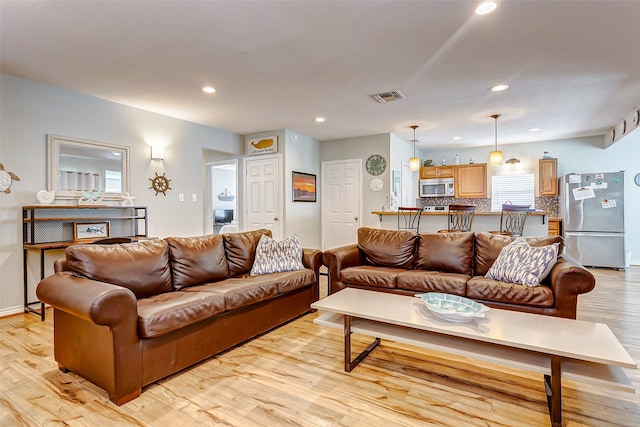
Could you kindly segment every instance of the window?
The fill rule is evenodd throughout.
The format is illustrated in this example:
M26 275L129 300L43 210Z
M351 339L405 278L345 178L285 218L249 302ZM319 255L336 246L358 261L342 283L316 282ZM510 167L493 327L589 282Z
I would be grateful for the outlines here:
M120 171L105 170L105 193L122 193L122 172Z
M534 176L533 172L526 172L523 174L518 174L492 175L492 211L501 211L501 205L508 202L515 205L527 205L534 206Z

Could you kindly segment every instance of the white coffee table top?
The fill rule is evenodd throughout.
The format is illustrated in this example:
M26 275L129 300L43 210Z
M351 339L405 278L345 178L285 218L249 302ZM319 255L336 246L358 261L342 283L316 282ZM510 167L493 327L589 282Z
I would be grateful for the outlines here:
M606 324L491 308L486 314L484 319L475 319L467 323L454 323L439 318L426 309L423 302L418 298L387 293L347 288L314 303L310 306L320 311L334 313L453 336L460 337L553 355L585 361L636 369L637 365Z

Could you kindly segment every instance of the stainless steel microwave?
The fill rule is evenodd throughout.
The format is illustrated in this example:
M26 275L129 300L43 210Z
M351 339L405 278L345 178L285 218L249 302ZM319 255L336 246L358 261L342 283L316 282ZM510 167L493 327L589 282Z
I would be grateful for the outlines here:
M419 190L420 197L454 197L454 178L442 178L440 179L422 179L419 181L420 191Z

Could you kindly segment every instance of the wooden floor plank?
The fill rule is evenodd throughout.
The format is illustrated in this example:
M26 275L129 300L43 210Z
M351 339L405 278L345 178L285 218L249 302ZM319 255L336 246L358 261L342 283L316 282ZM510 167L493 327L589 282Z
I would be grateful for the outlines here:
M350 374L343 371L342 331L312 324L315 314L307 315L258 338L144 388L141 397L119 407L110 402L104 391L75 374L60 372L53 357L52 336L52 317L49 312L45 323L32 313L0 318L0 423L1 427L66 425L73 426L232 426L242 427L275 426L395 427L400 426L549 426L549 420L541 375L499 365L446 354L383 340L381 345ZM596 290L579 298L578 318L607 324L637 362L640 358L640 268L631 268L626 271L592 270L597 278ZM598 426L640 426L640 396L566 381L563 390L563 417L567 427ZM372 338L354 334L353 348L363 349ZM626 369L626 373L640 392L640 372Z

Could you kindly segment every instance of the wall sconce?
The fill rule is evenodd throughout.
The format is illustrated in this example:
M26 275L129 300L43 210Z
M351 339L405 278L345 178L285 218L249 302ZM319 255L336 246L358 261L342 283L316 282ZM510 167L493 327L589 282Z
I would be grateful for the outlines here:
M157 146L151 146L151 159L154 160L163 160L164 156L164 151L163 147Z

